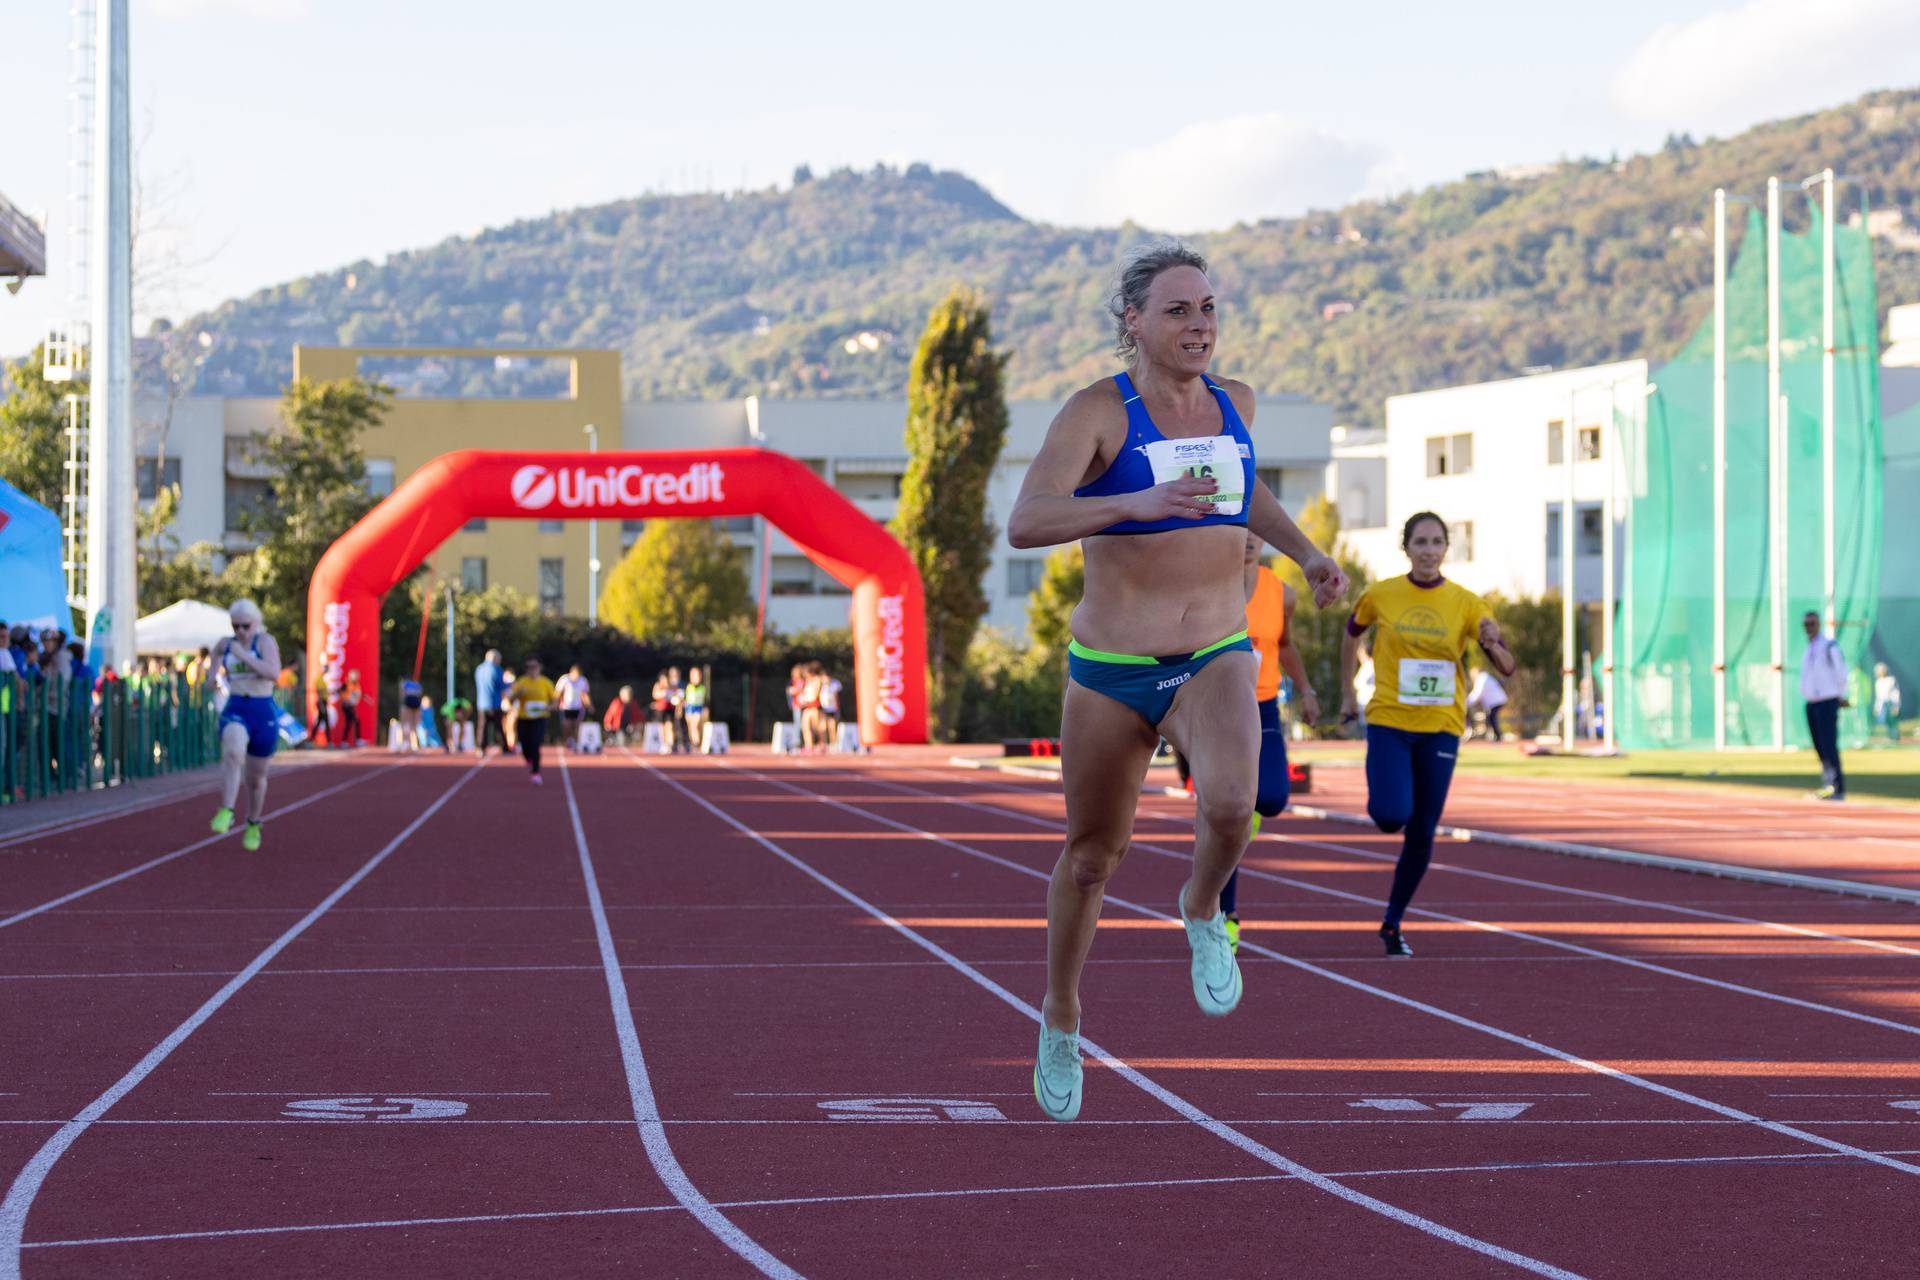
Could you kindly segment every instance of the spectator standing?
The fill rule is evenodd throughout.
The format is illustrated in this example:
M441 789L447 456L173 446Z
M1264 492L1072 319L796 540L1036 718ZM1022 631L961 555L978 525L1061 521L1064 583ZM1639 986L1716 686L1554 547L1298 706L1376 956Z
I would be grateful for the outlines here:
M331 689L323 667L315 675L312 686L316 709L309 731L309 738L317 746L323 737L332 745L339 736L332 729L332 710L330 705ZM193 687L190 680L188 686Z
M1890 671L1886 663L1876 663L1874 670L1873 711L1875 721L1883 730L1889 742L1897 744L1899 740L1899 722L1901 711L1901 690L1896 678Z
M359 711L363 696L360 675L357 669L352 669L347 672L345 683L340 696L341 726L341 740L338 745L348 748L357 745L360 738Z
M675 666L668 669L668 694L671 716L671 749L673 753L691 752L691 747L688 739L685 709L685 686L680 669Z
M420 731L424 693L419 681L409 676L399 682L400 706L399 712L400 728L399 750L403 752L418 752L420 748Z
M843 688L842 682L830 672L821 670L820 705L823 746L831 749L837 742L839 734L840 710L840 699Z
M707 670L697 665L690 667L684 693L684 711L690 750L697 749L702 743L702 737L708 719L709 691Z
M504 723L504 697L506 684L500 651L490 648L474 672L475 694L474 703L477 715L476 746L478 755L484 760L489 742L498 734L503 752L510 749Z
M787 699L794 727L796 739L804 739L804 718L801 700L807 681L806 665L796 663L791 667L789 684L787 688Z
M1467 703L1469 710L1479 710L1484 714L1488 738L1494 742L1502 742L1502 733L1499 721L1501 711L1508 702L1508 696L1500 682L1487 668L1481 667L1476 670Z
M580 726L587 715L592 714L593 706L589 685L579 665L575 663L555 685L564 730L565 746L568 750L576 749Z
M1813 744L1822 764L1823 783L1815 798L1828 801L1844 801L1845 781L1838 744L1838 713L1851 705L1847 695L1849 668L1836 640L1823 634L1818 613L1809 610L1803 617L1803 626L1809 642L1801 660L1800 691L1806 706L1806 715Z

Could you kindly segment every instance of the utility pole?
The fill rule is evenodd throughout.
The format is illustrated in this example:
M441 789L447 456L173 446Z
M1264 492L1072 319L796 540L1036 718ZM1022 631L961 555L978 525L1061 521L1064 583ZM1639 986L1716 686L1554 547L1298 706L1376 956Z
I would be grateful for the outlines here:
M135 650L136 578L131 410L132 328L131 301L131 203L127 0L100 0L97 13L92 245L91 408L88 498L87 594L93 611L89 629L89 650L98 648L100 660L122 674L129 671Z

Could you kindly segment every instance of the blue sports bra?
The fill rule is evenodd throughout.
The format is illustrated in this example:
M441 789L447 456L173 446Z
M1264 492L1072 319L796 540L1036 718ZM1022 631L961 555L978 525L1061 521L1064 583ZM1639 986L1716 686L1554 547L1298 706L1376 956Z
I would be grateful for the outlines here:
M1074 491L1075 497L1102 497L1136 492L1154 487L1155 482L1146 451L1147 443L1166 438L1153 423L1140 396L1124 371L1113 378L1123 398L1128 418L1127 439L1111 464L1098 478ZM1217 397L1223 420L1222 434L1234 437L1242 463L1245 499L1236 515L1212 514L1198 518L1174 516L1155 521L1121 521L1096 532L1103 535L1145 534L1210 525L1245 525L1256 482L1256 469L1251 438L1226 392L1210 378L1203 379Z

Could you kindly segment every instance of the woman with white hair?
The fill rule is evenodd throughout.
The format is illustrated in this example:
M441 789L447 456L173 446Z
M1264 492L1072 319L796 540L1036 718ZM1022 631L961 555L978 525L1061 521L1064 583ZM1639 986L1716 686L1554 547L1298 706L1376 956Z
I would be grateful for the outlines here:
M243 780L246 786L247 813L242 845L249 852L260 849L269 764L278 743L278 710L272 697L282 662L276 639L265 633L261 611L253 601L243 598L230 605L229 615L234 634L215 643L210 659L228 694L218 720L221 761L222 802L211 822L212 831L223 834L231 828Z

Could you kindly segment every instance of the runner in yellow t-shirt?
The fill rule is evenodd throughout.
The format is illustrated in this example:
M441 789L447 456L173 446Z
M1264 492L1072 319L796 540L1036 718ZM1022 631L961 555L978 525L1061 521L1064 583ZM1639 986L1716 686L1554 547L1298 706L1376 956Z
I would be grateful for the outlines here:
M1352 692L1360 639L1369 627L1377 628L1373 648L1374 693L1366 709L1368 813L1383 833L1406 832L1380 934L1388 956L1407 957L1413 953L1400 931L1401 920L1428 865L1465 725L1466 645L1476 639L1499 674L1510 677L1516 665L1487 606L1479 596L1441 577L1440 567L1450 542L1445 522L1433 512L1419 512L1405 523L1402 544L1412 565L1410 574L1376 583L1363 593L1351 616L1342 648L1343 723L1358 719L1357 696Z
M534 785L541 785L541 751L555 696L554 683L541 674L541 665L537 659L528 659L524 665L525 674L507 689L505 699L515 710L516 734L521 751L529 766L530 780Z

